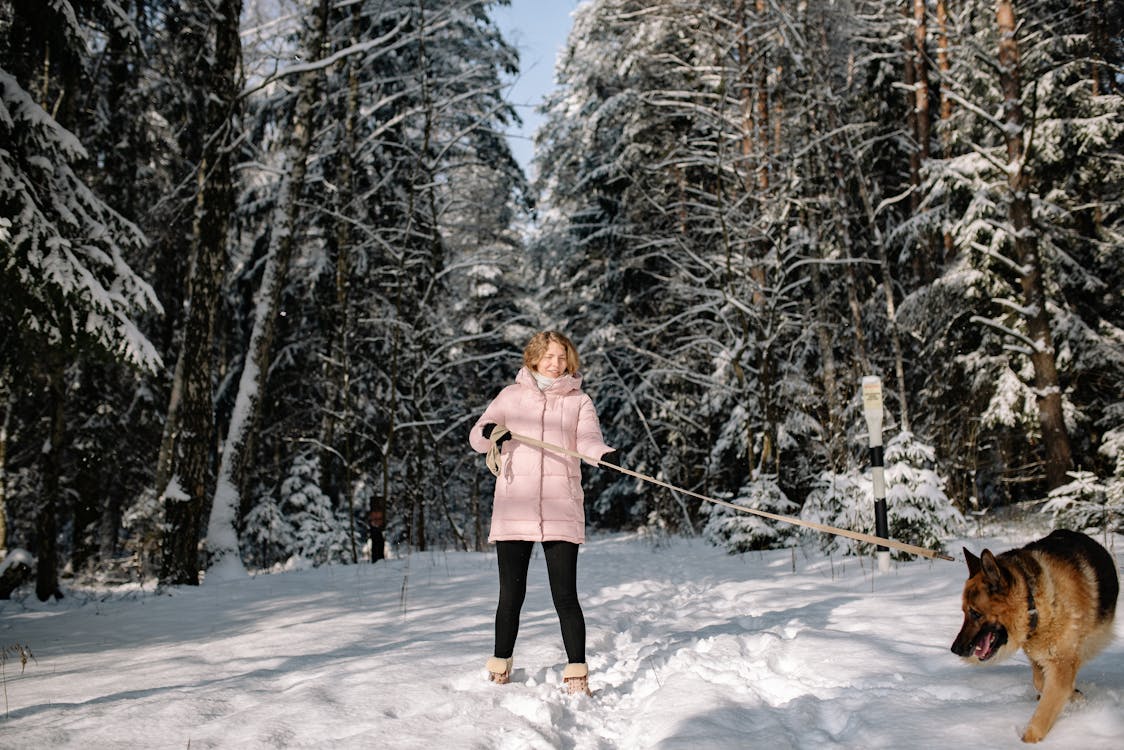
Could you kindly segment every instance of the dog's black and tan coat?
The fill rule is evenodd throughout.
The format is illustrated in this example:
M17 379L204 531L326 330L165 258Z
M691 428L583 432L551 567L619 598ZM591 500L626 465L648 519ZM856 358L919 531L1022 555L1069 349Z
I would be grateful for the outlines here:
M1082 664L1104 647L1112 637L1114 615L1119 586L1115 562L1106 549L1085 534L1060 530L1028 545L996 555L985 549L979 557L964 548L969 574L962 596L964 623L951 648L954 653L976 663L999 661L1022 648L1030 660L1034 686L1040 694L1039 704L1021 738L1028 743L1043 740L1075 690L1076 675Z

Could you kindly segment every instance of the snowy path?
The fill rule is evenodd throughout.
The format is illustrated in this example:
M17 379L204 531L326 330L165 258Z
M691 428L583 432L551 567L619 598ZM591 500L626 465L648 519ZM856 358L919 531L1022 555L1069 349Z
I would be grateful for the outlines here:
M428 552L383 563L284 573L155 596L152 592L43 605L33 600L0 603L0 645L25 644L37 657L22 674L9 657L4 673L6 715L0 722L0 748L283 748L287 747L398 748L871 748L1022 747L1017 735L1035 707L1025 657L986 669L968 667L948 651L959 625L963 563L925 561L894 565L890 573L872 573L869 561L830 561L800 550L728 556L698 540L675 540L661 548L628 535L592 539L579 558L579 579L587 621L592 698L564 696L559 688L564 658L541 555L536 549L511 685L488 684L482 665L490 652L496 576L494 554ZM1124 639L1118 639L1078 676L1087 700L1067 709L1044 745L1048 747L1117 748L1124 737ZM996 550L1022 542L990 540Z

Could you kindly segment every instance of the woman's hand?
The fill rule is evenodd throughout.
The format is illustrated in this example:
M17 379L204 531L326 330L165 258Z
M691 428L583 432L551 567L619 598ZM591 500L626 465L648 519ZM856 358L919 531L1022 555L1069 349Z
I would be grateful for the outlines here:
M493 432L497 425L494 423L490 422L484 424L482 427L483 436L487 439L491 439L492 432ZM494 443L497 447L502 447L503 443L512 438L509 430L495 440Z

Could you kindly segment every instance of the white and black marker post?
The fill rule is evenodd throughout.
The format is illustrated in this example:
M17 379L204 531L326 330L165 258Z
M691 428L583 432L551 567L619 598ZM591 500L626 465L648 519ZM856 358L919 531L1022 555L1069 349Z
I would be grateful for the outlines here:
M869 439L869 455L871 460L876 531L876 536L884 539L889 538L885 492L884 457L882 436L883 406L882 387L880 378L876 376L865 376L862 380L862 397L864 413L868 427ZM879 569L884 572L889 570L889 552L887 547L878 545L878 553Z

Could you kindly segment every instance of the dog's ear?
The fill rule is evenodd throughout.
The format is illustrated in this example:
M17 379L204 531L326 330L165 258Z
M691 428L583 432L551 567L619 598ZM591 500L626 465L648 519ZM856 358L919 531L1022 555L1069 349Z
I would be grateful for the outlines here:
M971 552L967 547L962 547L969 572L969 577L976 575L980 570L980 559Z
M995 592L1001 591L1005 588L1006 582L1003 572L1000 567L995 556L987 548L981 553L980 563L984 576L990 591Z

